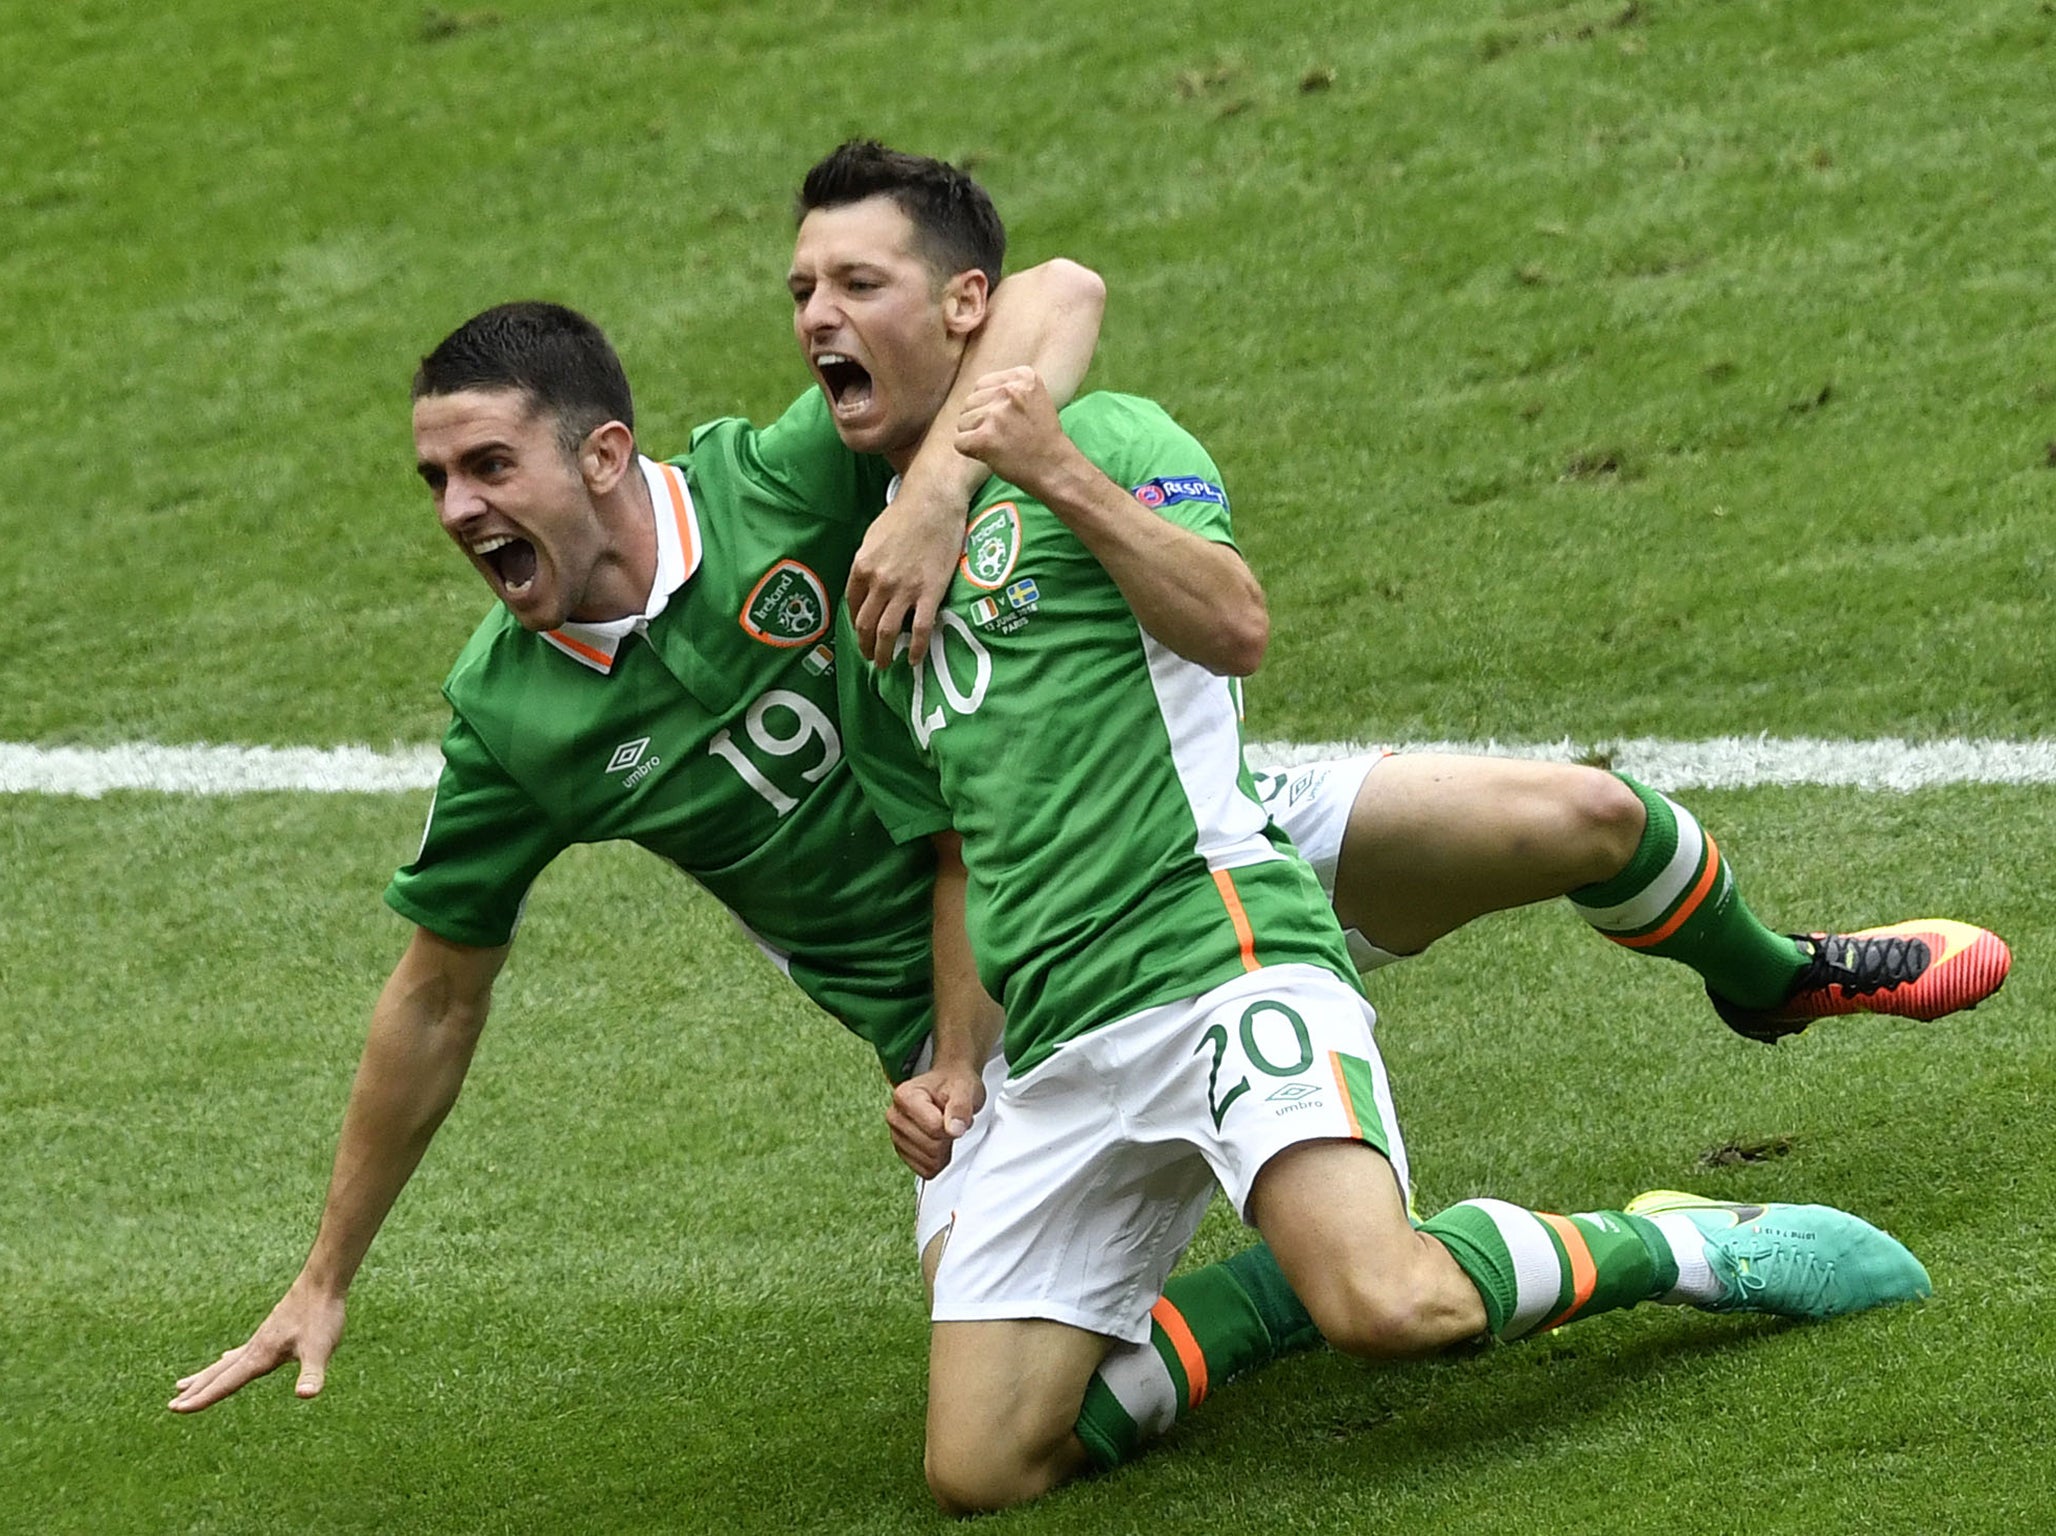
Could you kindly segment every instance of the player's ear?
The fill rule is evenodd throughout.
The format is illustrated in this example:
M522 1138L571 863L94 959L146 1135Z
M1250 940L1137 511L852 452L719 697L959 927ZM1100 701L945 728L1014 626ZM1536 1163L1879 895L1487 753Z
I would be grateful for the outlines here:
M985 319L989 301L989 281L984 271L975 268L956 273L944 288L943 307L946 325L953 336L966 336L977 330Z
M632 430L618 420L612 420L588 433L579 450L579 464L581 475L590 493L596 496L607 494L617 485L635 460L636 452Z

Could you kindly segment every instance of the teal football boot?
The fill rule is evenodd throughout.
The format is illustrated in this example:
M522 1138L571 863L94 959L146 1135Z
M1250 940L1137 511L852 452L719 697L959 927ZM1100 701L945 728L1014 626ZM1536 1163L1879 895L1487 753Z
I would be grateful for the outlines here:
M1683 1214L1704 1237L1706 1257L1723 1294L1701 1309L1716 1312L1753 1312L1818 1320L1926 1297L1933 1293L1928 1274L1915 1256L1892 1236L1855 1216L1825 1205L1725 1203L1674 1191L1657 1190L1639 1195L1624 1208L1631 1214L1647 1217L1672 1212Z

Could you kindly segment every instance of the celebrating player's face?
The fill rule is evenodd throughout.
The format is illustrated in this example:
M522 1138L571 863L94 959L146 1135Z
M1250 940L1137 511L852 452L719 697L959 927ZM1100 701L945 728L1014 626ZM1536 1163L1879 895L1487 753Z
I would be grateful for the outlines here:
M914 224L890 196L880 195L857 203L809 212L799 227L788 283L794 302L794 334L828 402L843 442L855 451L885 455L902 469L949 392L966 337L984 318L984 275L973 272L941 278L918 253Z
M570 618L608 618L614 614L580 611L589 603L595 575L610 551L609 540L576 461L564 453L556 438L556 422L519 390L494 389L427 396L414 403L413 426L419 473L431 491L442 526L525 629L551 630Z

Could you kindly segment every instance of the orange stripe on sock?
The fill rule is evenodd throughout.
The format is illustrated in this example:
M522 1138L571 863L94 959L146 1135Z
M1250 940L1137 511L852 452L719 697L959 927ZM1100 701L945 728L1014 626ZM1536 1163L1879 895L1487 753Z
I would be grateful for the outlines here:
M1253 972L1261 968L1255 954L1253 933L1245 910L1227 870L1214 870L1212 876L1229 915L1240 946L1241 958L1245 970Z
M1350 1136L1362 1140L1362 1129L1344 1073L1341 1054L1332 1050L1329 1054L1331 1069L1345 1112L1348 1116Z
M1596 1267L1588 1244L1575 1223L1565 1217L1551 1213L1536 1211L1535 1215L1554 1230L1563 1244L1570 1264L1573 1293L1571 1302L1563 1311L1540 1326L1535 1332L1548 1331L1569 1320L1590 1300L1596 1286Z
M1652 946L1670 937L1699 909L1716 882L1720 869L1720 858L1717 846L1710 835L1705 835L1707 859L1700 878L1681 905L1660 928L1647 934L1630 937L1609 936L1624 947L1641 948Z
M1152 1320L1163 1329L1174 1349L1186 1374L1188 1383L1188 1407L1197 1407L1205 1398L1209 1388L1207 1364L1203 1353L1188 1323L1168 1298L1159 1298L1151 1311Z

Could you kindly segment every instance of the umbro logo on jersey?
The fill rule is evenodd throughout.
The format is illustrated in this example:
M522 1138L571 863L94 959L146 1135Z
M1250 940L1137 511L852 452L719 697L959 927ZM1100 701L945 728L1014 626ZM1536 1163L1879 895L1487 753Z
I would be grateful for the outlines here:
M660 756L647 754L651 739L646 736L622 744L615 749L606 770L607 774L626 773L622 781L623 787L631 789L663 764Z
M633 768L638 764L649 747L651 738L646 736L622 744L616 748L605 771L611 773L622 772Z
M831 611L826 591L817 575L795 559L778 560L759 580L746 599L737 621L752 638L782 648L809 646L820 640L829 627Z

